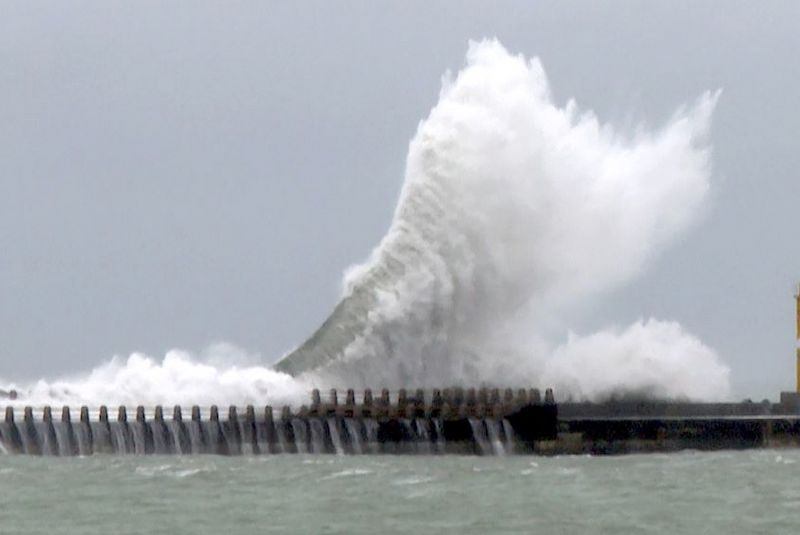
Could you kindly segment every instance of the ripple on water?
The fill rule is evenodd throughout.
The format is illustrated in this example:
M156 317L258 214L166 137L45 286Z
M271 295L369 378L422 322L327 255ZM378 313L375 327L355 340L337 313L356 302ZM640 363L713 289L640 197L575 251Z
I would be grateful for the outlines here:
M373 471L368 469L360 468L350 469L344 470L330 474L321 478L321 480L327 480L340 478L345 477L355 477L368 475L373 473Z
M148 478L164 477L171 478L181 479L194 476L199 474L212 472L217 469L212 466L189 468L182 467L178 465L166 464L161 465L149 466L140 466L135 469L135 473L140 476Z
M392 485L403 486L410 486L423 484L432 482L435 480L433 477L415 476L403 478L392 481Z

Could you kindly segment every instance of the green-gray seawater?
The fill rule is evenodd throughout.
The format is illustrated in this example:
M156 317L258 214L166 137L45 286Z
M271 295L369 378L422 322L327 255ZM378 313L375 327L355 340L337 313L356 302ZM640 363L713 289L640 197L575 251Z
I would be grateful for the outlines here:
M230 458L209 456L46 458L0 455L0 534L201 534L226 535L260 533L395 533L446 534L527 533L558 534L611 533L764 534L797 533L800 529L800 450L760 450L752 451L606 457L571 456L563 457L308 456L286 455Z

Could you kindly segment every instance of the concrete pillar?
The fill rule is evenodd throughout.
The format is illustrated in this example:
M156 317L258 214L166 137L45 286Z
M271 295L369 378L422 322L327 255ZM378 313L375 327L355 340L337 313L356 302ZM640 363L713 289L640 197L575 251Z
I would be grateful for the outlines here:
M347 389L346 396L345 405L342 411L337 414L347 417L351 417L355 416L356 405L355 402L355 393L353 389Z
M492 388L490 392L490 400L489 402L494 405L499 404L500 402L500 392L498 388Z
M228 444L229 454L241 454L242 450L242 439L239 427L239 423L236 406L229 406L228 419L223 426L223 430Z
M489 391L487 388L483 387L478 390L478 403L481 404L485 405L489 403Z
M279 453L279 447L275 425L273 411L273 407L268 405L264 407L264 435L266 443L267 444L261 445L261 449L262 453Z
M336 413L338 405L338 396L336 388L332 388L329 392L329 402L324 411L322 415L333 415Z
M319 389L313 389L312 392L312 407L318 408L321 404L321 397Z
M514 393L513 395L513 390L510 388L506 388L504 391L504 400L503 398L504 403L509 405L513 403Z
M137 406L136 411L136 424L141 430L141 436L142 444L136 444L136 454L153 454L155 449L154 443L153 430L146 420L145 410L143 406Z
M403 388L402 388L398 390L398 396L397 405L403 407L407 406L408 402L407 390Z
M164 413L162 405L157 405L154 409L153 421L151 428L154 435L159 437L159 444L163 446L164 453L177 453L173 436L164 420Z
M517 406L523 406L528 404L528 397L527 392L523 387L517 390L515 402Z
M191 420L190 424L192 432L190 434L190 439L195 440L191 437L196 437L199 442L198 444L193 444L193 452L198 453L209 453L209 444L208 435L202 421L201 408L196 405L191 406Z
M373 397L372 390L368 388L364 390L363 405L368 407L373 405Z
M285 421L286 421L290 420L291 416L291 408L288 406L283 406L281 410L281 419Z
M59 452L63 455L75 456L79 454L78 442L72 424L71 419L70 408L66 405L62 407L61 424L65 431L66 441L65 448L66 446L66 451Z
M128 422L127 417L126 406L118 406L117 425L121 431L117 439L122 441L122 443L117 444L117 448L116 453L133 453L133 443L129 434Z
M455 406L459 406L463 404L465 399L465 393L463 387L457 387L453 389L453 403Z
M529 395L528 393L529 401L530 403L536 405L541 404L541 397L539 389L534 388L529 390Z
M13 407L7 406L5 409L5 420L8 436L6 439L7 447L14 453L23 453L23 445L19 430L15 424Z
M42 455L42 446L40 442L39 435L36 429L32 408L28 406L24 408L23 425L23 429L22 434L24 434L23 440L25 444L25 453L35 455Z
M81 454L92 455L95 451L95 441L94 434L89 417L89 410L87 406L81 406L79 418L84 440L85 451Z
M441 390L439 389L433 389L432 391L430 404L425 407L425 415L435 419L441 415L441 411L444 401Z
M182 409L180 405L174 405L173 410L173 416L171 424L173 428L174 432L173 434L176 448L176 452L183 454L192 453L192 448L191 439L182 417Z
M91 424L93 439L93 452L98 453L113 453L113 444L111 439L110 430L109 416L107 407L104 405L99 408L98 422L95 424ZM86 416L88 422L88 408Z
M545 394L545 404L551 405L555 405L555 400L554 393L552 388L547 388Z
M208 436L207 438L209 451L212 453L223 454L228 454L228 446L222 431L221 425L219 421L219 413L217 405L212 405L209 410L209 420L207 424Z
M423 417L425 414L425 394L423 389L417 389L415 392L413 402L413 417Z
M381 392L381 403L384 407L388 407L390 404L390 393L388 389L384 388L383 388Z
M42 452L53 455L59 455L59 447L52 418L52 408L49 406L44 406L42 421L44 425L44 434L45 434L42 446Z
M242 438L243 444L249 445L253 454L259 454L260 452L256 427L255 411L253 405L247 405L246 408L245 418L242 427Z

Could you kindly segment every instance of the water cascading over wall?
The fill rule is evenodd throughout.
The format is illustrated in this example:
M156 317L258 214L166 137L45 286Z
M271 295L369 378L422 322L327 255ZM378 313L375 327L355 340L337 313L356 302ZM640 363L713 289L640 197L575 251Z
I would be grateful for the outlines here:
M388 390L382 391L380 398L373 400L371 390L364 391L363 403L356 404L354 391L349 389L345 403L339 404L334 389L327 403L323 403L317 391L313 392L312 403L296 412L285 406L277 418L269 406L259 411L248 405L242 415L236 407L229 407L227 418L221 419L216 405L209 408L207 420L199 407L192 407L190 419L184 420L181 406L174 407L171 419L165 419L163 409L156 406L148 420L144 406L135 408L135 419L129 420L127 407L119 407L115 419L110 419L108 408L102 407L95 413L83 406L78 420L73 423L69 407L63 407L60 419L54 419L50 407L45 407L37 419L32 408L25 408L19 422L12 407L6 408L4 420L0 424L0 452L10 454L69 456L100 454L142 455L189 454L249 455L290 453L297 454L361 454L378 453L401 454L463 454L500 455L531 452L535 441L556 438L556 408L551 390L542 399L537 390L505 391L501 400L499 390L447 389L432 391L428 396L420 389L411 397L402 389L393 401Z
M651 391L657 395L712 399L728 394L728 371L712 351L672 322L640 321L621 333L609 330L584 338L572 335L566 345L553 344L544 325L571 320L560 316L578 310L583 303L634 278L654 256L692 224L703 205L710 186L709 153L705 140L717 95L704 94L692 110L680 110L664 129L652 133L643 128L628 138L599 122L591 112L580 113L574 100L560 108L554 101L540 61L510 54L495 40L471 43L465 69L444 81L439 100L410 142L402 191L390 228L367 262L347 272L343 297L326 321L308 340L277 363L276 369L321 385L384 384L392 388L452 384L516 385L543 382L576 397L597 397L620 391Z

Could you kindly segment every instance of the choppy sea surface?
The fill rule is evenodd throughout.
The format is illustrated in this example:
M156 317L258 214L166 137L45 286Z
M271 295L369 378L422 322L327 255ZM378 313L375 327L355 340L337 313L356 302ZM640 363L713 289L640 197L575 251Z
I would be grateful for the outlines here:
M205 456L168 457L100 456L81 458L38 458L0 455L0 534L145 534L178 533L225 535L259 533L456 533L463 534L514 533L574 534L593 533L789 534L800 531L800 450L760 450L754 451L600 457L578 456L555 457L317 456L282 455L232 458Z

